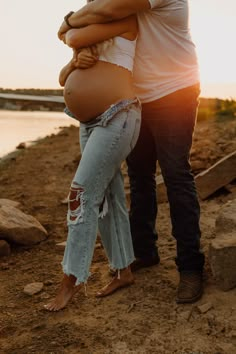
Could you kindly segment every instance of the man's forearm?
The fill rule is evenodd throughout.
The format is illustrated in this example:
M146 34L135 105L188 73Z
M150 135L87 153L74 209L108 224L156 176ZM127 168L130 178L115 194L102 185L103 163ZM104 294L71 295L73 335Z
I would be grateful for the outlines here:
M72 27L82 27L86 26L90 24L100 23L104 23L120 19L136 13L140 11L145 11L150 9L150 4L148 0L97 0L99 1L92 2L86 5L82 8L76 12L69 18L69 22Z

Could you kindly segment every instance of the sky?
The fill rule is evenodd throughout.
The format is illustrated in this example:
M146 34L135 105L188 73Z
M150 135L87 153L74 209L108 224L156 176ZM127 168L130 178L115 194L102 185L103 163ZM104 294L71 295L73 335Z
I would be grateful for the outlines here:
M0 0L0 31L1 35L0 74L0 88L60 88L58 81L58 74L61 68L71 58L71 50L58 40L57 32L65 14L72 10L77 10L85 4L86 0L42 0L38 1L26 0ZM202 96L207 97L230 98L236 99L236 47L235 43L236 33L236 23L235 19L236 9L236 0L189 0L190 6L190 24L192 37L196 45L200 67L202 90Z

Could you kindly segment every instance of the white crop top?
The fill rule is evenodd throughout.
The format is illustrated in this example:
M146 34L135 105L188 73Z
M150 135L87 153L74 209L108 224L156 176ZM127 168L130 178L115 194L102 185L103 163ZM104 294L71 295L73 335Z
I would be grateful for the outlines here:
M133 70L134 58L135 54L136 40L132 41L119 36L115 36L112 41L114 42L108 46L99 46L99 60L111 63L125 68L132 72Z

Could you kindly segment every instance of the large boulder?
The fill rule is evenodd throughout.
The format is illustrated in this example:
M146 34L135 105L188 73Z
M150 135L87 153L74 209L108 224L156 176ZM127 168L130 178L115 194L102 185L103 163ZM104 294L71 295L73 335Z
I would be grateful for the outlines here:
M0 205L0 239L8 241L10 243L14 243L22 245L33 245L39 243L47 238L47 232L44 227L40 224L38 220L32 216L24 213L18 209L7 203Z
M215 223L215 229L217 234L224 234L234 232L235 234L235 239L236 237L236 199L226 203L220 211Z
M221 209L216 221L215 231L216 237L211 243L209 247L209 259L212 272L217 284L222 290L226 291L231 289L236 286L236 199L229 202Z

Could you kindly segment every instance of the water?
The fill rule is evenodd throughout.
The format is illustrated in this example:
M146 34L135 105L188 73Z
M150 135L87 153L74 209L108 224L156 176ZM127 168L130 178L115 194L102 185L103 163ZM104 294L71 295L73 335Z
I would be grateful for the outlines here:
M72 125L79 126L79 124L76 120L66 116L63 112L47 112L35 111L31 112L25 111L14 111L0 110L0 158L15 150L18 145L23 142L30 143L53 133L58 133L61 127L69 126Z

